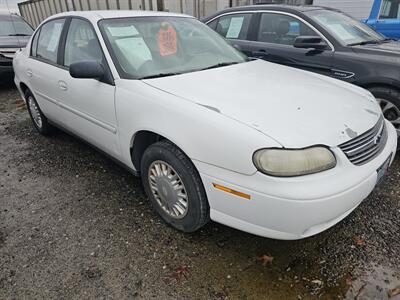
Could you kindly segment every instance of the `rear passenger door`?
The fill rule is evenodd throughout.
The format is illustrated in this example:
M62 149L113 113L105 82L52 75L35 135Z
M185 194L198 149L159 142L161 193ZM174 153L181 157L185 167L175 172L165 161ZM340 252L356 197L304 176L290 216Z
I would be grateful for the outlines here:
M324 38L307 24L299 18L294 16L279 12L263 12L258 14L256 25L254 29L255 35L253 40L249 43L248 48L249 56L259 58L273 62L310 71L326 75L332 76L333 48L327 42L327 49L322 50L294 48L295 39L300 36L318 36Z
M32 43L29 62L25 67L25 71L29 81L29 85L42 111L49 119L59 123L63 123L64 117L61 109L59 105L57 76L58 78L64 71L58 63L58 57L60 53L59 48L59 44L66 20L65 18L58 18L44 23L35 34Z
M229 41L233 46L247 55L250 55L249 48L249 39L251 39L252 31L250 30L253 25L253 17L256 13L248 12L244 12L242 13L233 13L220 16L214 19L207 23L207 25Z

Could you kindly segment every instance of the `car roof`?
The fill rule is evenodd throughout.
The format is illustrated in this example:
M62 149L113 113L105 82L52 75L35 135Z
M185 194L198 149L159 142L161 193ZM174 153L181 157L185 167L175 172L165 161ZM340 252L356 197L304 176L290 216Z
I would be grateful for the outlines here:
M97 21L101 19L121 18L136 17L152 17L156 16L165 17L177 17L194 18L191 16L182 14L165 12L154 11L132 10L96 10L92 11L73 11L61 13L51 16L46 20L57 18L71 16L77 16L86 18L93 21Z
M306 5L291 5L279 4L281 5L273 4L265 4L263 5L237 6L235 7L224 9L202 19L203 21L207 21L221 14L225 13L243 11L260 11L264 10L281 11L290 13L303 12L321 10L326 10L339 11L335 9L322 6Z
M279 4L281 5L273 4L265 4L263 5L257 5L239 6L226 9L227 10L231 10L233 11L240 10L285 10L298 11L302 12L309 11L325 9L332 9L330 8L321 6L309 5L291 5Z

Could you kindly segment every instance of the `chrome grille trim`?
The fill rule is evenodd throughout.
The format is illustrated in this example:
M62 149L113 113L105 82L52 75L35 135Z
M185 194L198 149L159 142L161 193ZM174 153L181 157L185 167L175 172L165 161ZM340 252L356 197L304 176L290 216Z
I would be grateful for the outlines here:
M383 116L381 116L376 125L372 128L366 132L351 140L338 146L344 153L349 160L355 165L359 166L367 163L373 159L380 154L384 147L386 143L387 139L387 132Z

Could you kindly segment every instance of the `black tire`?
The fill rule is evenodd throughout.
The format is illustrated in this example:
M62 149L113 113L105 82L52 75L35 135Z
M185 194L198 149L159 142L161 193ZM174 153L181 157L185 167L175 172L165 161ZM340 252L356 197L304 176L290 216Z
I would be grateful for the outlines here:
M40 134L44 135L48 135L54 132L55 128L50 124L49 124L48 120L41 110L35 98L32 93L28 90L25 93L25 97L27 108L33 124L36 129ZM33 114L34 114L31 110L30 100L31 102L32 100L34 104L37 108L37 111L40 117L41 120L40 124L39 122L35 121Z
M163 140L148 147L143 155L141 162L141 174L143 186L148 197L154 208L164 221L171 226L183 232L194 232L206 224L209 220L209 206L203 184L198 173L190 159L177 147L167 140ZM157 201L151 189L148 175L151 165L157 161L165 162L171 166L181 179L186 190L188 205L186 215L180 219L173 218L166 212Z
M396 119L400 118L400 91L398 90L386 87L381 87L373 87L368 90L375 96L375 97L379 102L379 99L384 100L380 104L383 111L384 115L387 120L391 121L394 126L396 128L398 136L400 136L400 124L394 123L392 121L396 120ZM390 106L386 106L385 102L393 104L396 108L386 109Z

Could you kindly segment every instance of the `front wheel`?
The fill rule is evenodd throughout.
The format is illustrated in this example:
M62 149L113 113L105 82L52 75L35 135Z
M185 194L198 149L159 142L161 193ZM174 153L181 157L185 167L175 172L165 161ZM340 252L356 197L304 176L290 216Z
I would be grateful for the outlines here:
M195 231L207 223L209 219L209 207L205 191L199 175L193 164L187 156L177 147L168 141L164 140L149 146L142 157L141 166L141 175L144 188L148 197L154 208L165 222L175 228L184 232L191 232Z
M389 88L385 87L373 87L368 90L374 95L380 106L382 110L384 116L387 120L391 122L396 129L398 137L400 137L400 92L394 89Z

